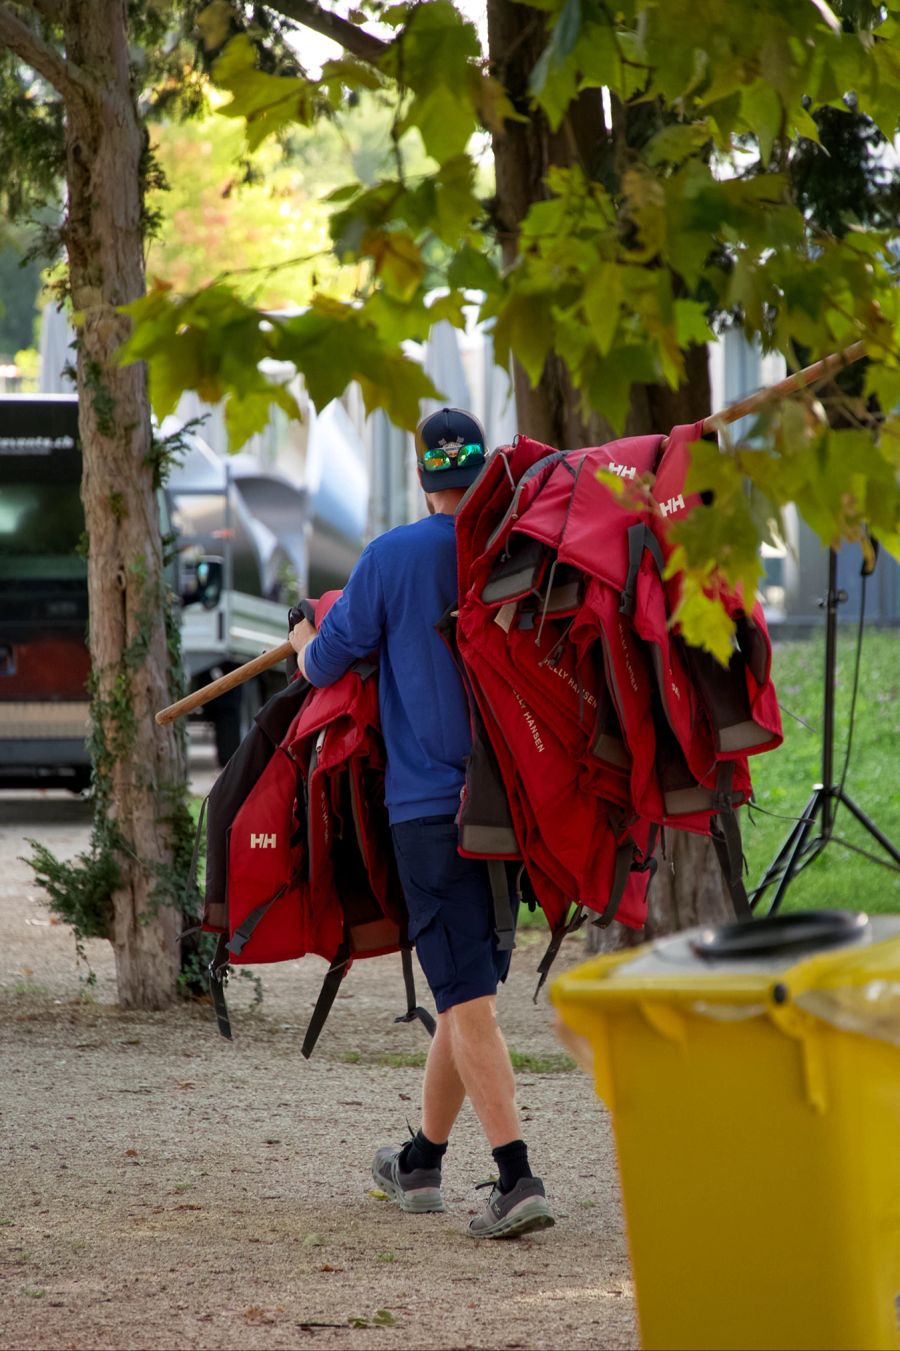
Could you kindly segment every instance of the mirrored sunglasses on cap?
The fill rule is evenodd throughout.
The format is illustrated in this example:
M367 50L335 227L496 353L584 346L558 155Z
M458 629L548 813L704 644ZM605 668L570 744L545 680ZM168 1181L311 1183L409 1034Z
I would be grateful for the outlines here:
M482 463L485 458L484 447L479 443L470 443L455 447L438 446L432 449L426 448L422 456L422 467L429 472L437 472L455 467L473 466Z

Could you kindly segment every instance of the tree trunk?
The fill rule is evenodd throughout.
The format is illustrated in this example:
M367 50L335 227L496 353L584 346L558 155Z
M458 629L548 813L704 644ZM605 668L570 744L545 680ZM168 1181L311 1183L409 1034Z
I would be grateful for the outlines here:
M543 112L532 107L528 91L529 76L548 39L544 15L508 0L487 0L487 21L492 70L503 83L514 107L529 114L526 122L507 122L502 133L492 136L496 189L493 218L505 266L511 266L518 256L519 227L532 204L548 196L545 180L549 167L570 165L576 160L589 167L599 160L605 135L600 90L586 91L574 102L557 132L552 132ZM581 397L573 388L566 365L552 353L548 358L539 383L533 389L522 366L515 361L513 374L519 424L534 439L556 447L571 447L610 440L613 432L600 414L586 422L581 415Z
M162 1008L174 998L179 967L180 910L173 903L173 834L177 796L184 784L183 742L172 729L156 729L152 713L170 701L165 590L158 504L150 459L152 436L144 365L118 366L115 354L129 331L129 320L116 309L143 294L142 159L145 143L130 82L126 0L66 0L63 11L66 56L86 77L67 98L66 138L68 207L64 230L73 305L79 324L77 355L80 428L84 460L82 494L89 545L88 566L96 831L114 852L120 878L114 893L114 945L120 1002L127 1007Z

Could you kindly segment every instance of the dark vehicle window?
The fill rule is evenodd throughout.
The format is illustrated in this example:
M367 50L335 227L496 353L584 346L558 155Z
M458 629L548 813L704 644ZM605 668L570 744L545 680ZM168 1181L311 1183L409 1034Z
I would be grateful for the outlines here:
M77 484L31 482L7 484L0 487L0 579L78 578L86 576L86 561L76 551L84 529L84 519Z

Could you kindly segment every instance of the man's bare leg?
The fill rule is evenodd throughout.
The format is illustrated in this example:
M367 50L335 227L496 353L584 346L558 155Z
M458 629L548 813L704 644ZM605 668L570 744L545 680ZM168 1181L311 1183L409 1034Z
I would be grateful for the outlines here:
M520 1138L520 1124L516 1102L514 1075L506 1043L496 1018L496 996L483 996L454 1006L442 1016L449 1021L452 1038L452 1055L458 1076L468 1095L492 1149Z
M437 1015L437 1027L427 1058L423 1086L422 1132L432 1143L442 1144L448 1141L450 1132L462 1106L465 1096L465 1088L454 1059L450 1012Z

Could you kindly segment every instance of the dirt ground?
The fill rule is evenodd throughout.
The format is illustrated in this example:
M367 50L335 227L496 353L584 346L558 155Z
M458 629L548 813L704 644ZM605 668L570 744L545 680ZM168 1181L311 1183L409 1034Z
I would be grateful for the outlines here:
M445 1166L446 1214L409 1217L374 1194L368 1165L375 1146L401 1140L418 1121L419 1068L402 1062L426 1047L423 1029L391 1022L403 1006L399 961L391 958L356 964L309 1063L298 1050L325 966L316 958L263 969L264 1001L255 1011L251 981L231 981L234 1043L219 1038L208 1005L186 1005L165 1014L124 1014L117 1010L111 949L100 941L87 946L97 985L87 989L69 930L51 922L22 856L30 836L68 857L87 844L89 806L62 793L0 794L0 1320L1 1348L323 1348L327 1351L416 1348L630 1348L638 1345L609 1119L581 1071L542 1072L560 1057L546 1000L531 1004L542 935L521 940L500 1008L510 1047L537 1059L516 1077L526 1139L558 1215L555 1229L513 1242L474 1243L464 1229L485 1196L474 1185L491 1174L491 1157L468 1107L457 1126ZM193 754L199 787L212 770L202 745ZM584 956L575 936L559 970Z

